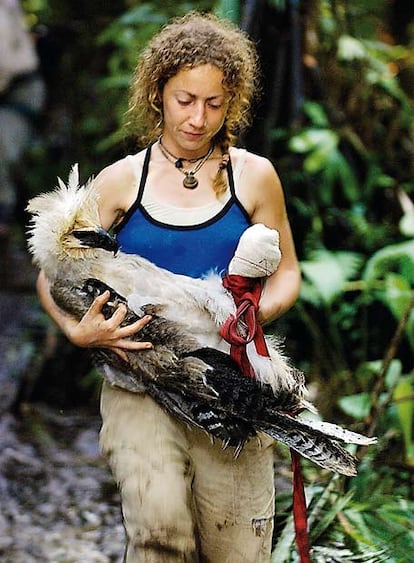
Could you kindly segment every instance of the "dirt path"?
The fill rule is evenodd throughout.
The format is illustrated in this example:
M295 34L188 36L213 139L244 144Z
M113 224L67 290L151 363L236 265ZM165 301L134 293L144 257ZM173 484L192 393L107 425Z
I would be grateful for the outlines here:
M118 496L110 474L98 451L98 441L99 419L97 415L75 412L55 412L43 406L32 406L20 421L11 415L3 415L0 420L0 560L4 563L105 563L122 561L124 534L121 519Z

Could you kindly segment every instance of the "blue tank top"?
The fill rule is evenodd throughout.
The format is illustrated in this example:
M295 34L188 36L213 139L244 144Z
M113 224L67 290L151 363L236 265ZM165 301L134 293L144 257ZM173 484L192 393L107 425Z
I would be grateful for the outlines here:
M231 197L218 214L201 224L186 226L171 225L157 221L147 213L141 202L148 173L151 150L151 145L146 151L140 183L136 200L115 230L120 247L123 252L139 255L149 260L158 266L175 273L188 275L195 278L202 277L212 271L220 274L224 274L233 255L241 235L251 223L248 214L236 196L232 169L230 159L227 168Z

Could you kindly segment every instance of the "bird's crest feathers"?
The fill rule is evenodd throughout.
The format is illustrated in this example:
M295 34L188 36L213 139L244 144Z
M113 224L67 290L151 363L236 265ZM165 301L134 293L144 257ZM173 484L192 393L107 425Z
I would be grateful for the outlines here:
M80 244L74 237L70 237L71 232L77 229L97 228L100 224L98 205L98 193L95 188L93 179L88 180L84 186L79 185L79 167L75 163L70 172L67 185L59 177L57 187L52 191L37 196L30 200L26 209L32 215L28 230L28 247L33 256L33 260L35 264L50 274L56 270L60 257L64 256L71 248L75 248Z

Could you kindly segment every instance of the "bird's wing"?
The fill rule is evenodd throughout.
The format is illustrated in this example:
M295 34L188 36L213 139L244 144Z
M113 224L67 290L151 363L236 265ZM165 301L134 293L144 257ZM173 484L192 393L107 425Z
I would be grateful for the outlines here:
M145 385L141 382L128 371L119 369L106 363L99 365L99 369L107 382L112 386L116 386L131 392L138 393L143 393L146 389Z
M229 413L221 406L219 400L215 396L202 391L199 395L194 393L194 388L187 385L181 386L175 383L171 386L171 378L166 389L159 381L150 383L147 387L147 392L171 415L190 425L206 431L213 441L216 437L221 440L224 448L230 446L235 447L235 455L239 452L246 440L251 436L255 436L256 432L250 422Z

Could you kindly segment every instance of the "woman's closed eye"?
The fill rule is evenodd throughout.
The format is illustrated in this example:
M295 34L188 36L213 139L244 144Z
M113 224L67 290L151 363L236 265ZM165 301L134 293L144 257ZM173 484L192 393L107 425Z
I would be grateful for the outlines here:
M192 102L194 100L190 100L178 99L177 101L179 105L184 106L189 106Z
M218 109L216 110L222 109L223 105L223 102L213 101L208 101L207 104L209 108L214 109ZM177 101L179 105L184 107L189 106L193 103L194 100L190 99L177 99Z
M221 109L223 107L223 103L219 102L209 102L208 104L211 109Z

